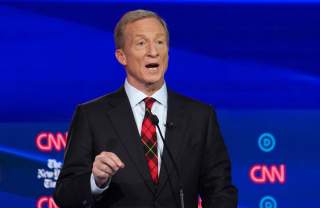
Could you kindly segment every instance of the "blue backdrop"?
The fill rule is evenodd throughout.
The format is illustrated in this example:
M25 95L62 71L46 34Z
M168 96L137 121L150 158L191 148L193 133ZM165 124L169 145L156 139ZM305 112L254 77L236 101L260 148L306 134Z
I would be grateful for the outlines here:
M278 207L317 207L320 194L319 133L320 119L320 1L277 0L173 1L143 1L27 0L0 1L0 203L0 207L54 207L50 198L63 156L63 143L73 111L78 104L115 90L124 82L125 71L114 59L113 28L123 13L129 10L141 8L156 11L167 21L170 32L170 60L166 79L169 87L184 94L215 106L224 138L229 150L233 164L233 180L239 191L239 207L273 208Z

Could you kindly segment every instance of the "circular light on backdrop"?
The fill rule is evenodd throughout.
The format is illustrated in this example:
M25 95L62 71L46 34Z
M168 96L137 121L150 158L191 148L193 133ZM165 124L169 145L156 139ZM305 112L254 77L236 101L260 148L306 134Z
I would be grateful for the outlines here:
M277 203L275 199L271 196L265 196L260 200L259 207L260 208L277 208Z
M262 133L258 139L258 145L261 150L265 152L270 152L275 148L276 142L276 141L273 135L269 133L263 133L263 135Z

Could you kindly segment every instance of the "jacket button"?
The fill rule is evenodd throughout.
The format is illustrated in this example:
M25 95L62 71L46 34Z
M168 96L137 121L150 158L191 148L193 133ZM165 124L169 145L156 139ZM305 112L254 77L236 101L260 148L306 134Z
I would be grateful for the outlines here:
M87 202L89 201L86 200L82 201L82 205L86 208L91 208L91 205Z

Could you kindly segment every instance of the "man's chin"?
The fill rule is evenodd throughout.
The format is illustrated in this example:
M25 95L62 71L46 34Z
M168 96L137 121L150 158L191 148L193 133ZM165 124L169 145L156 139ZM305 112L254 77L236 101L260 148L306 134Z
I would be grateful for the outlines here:
M164 81L165 80L148 80L145 85L148 87L155 87L155 88L159 87L159 88L163 85Z

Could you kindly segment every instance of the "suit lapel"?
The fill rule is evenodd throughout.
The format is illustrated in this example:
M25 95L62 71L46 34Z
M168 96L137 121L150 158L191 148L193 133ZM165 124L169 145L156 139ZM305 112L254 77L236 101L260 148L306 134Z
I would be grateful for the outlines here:
M168 103L167 120L167 124L174 124L170 127L166 127L165 140L167 145L172 154L173 157L178 166L179 170L180 170L179 166L181 149L183 149L184 135L185 129L187 125L187 119L186 113L184 110L184 106L182 100L177 95L170 91L168 91ZM174 174L176 177L176 171L172 162L169 156L166 148L164 146L161 165L159 183L157 191L157 194L160 194L161 191L168 179L168 175ZM180 173L181 175L181 170Z
M151 178L147 164L144 154L143 146L141 144L141 139L136 125L131 107L125 91L123 87L117 92L116 92L114 97L110 100L110 104L114 107L106 113L110 119L118 135L128 154L148 188L149 188L151 192L155 193L155 188L151 180Z

